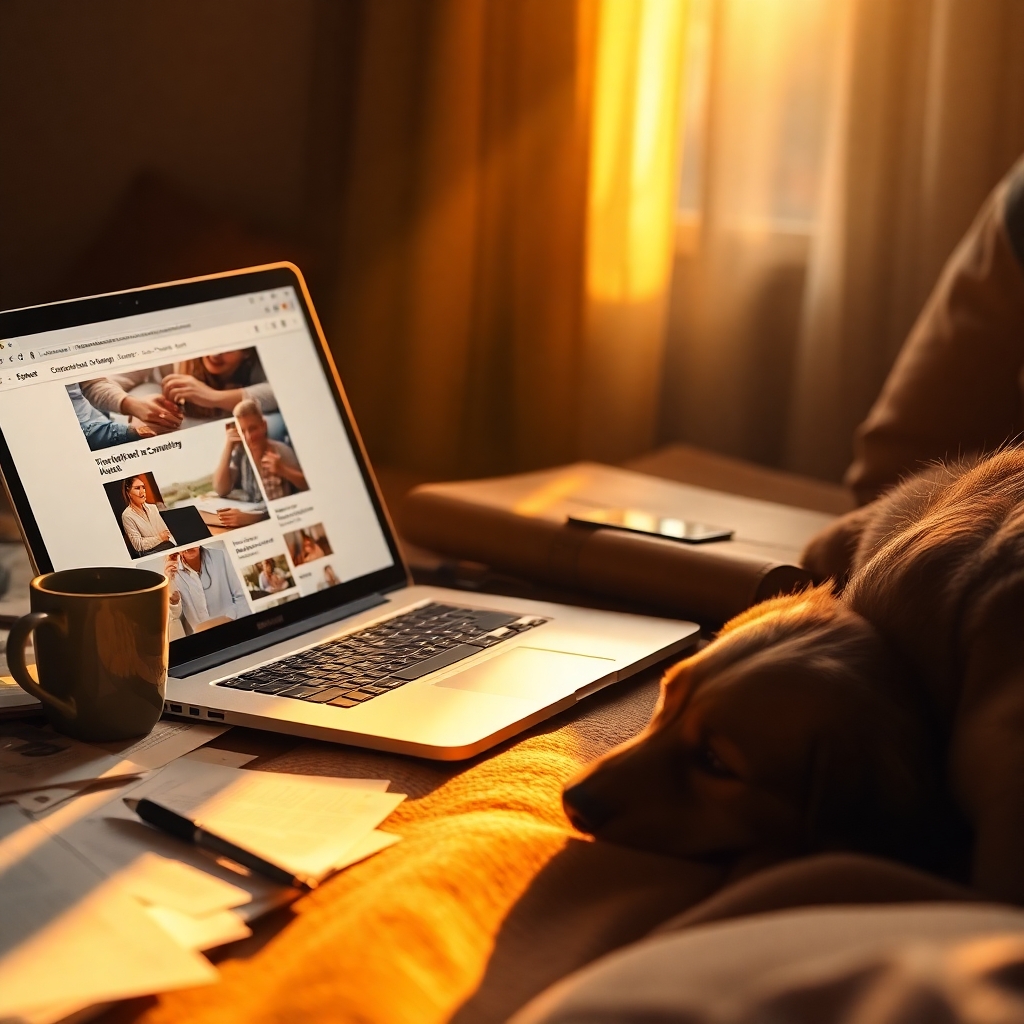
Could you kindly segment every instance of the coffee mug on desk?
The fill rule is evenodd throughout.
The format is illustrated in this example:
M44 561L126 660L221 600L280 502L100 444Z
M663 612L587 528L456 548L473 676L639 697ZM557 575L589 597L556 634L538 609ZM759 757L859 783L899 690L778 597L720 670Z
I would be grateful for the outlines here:
M11 629L7 645L8 670L21 687L42 702L53 728L79 740L100 742L132 738L149 732L162 713L168 663L168 581L162 574L137 568L106 567L64 570L35 577L30 586L31 613L20 618ZM33 633L39 683L30 676L25 663L25 644Z

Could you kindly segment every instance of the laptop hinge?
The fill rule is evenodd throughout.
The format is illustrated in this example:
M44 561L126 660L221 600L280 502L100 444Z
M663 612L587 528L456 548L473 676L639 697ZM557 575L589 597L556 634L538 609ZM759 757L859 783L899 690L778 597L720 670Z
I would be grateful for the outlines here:
M230 647L172 667L168 675L176 678L183 678L279 643L333 622L338 621L387 602L387 598L381 593L373 593L315 616L291 624L266 635L259 636Z

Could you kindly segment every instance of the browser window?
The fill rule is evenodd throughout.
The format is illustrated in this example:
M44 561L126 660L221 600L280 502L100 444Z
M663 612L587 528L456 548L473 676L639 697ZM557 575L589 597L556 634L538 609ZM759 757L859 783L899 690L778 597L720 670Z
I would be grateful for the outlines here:
M285 288L0 341L0 424L55 570L92 565L135 565L165 573L171 582L171 639L198 633L392 566L394 562L294 290Z

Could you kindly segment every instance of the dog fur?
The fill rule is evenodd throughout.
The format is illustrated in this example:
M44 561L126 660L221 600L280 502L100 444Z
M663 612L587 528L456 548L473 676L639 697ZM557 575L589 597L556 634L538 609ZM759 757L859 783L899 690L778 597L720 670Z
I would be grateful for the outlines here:
M563 799L574 825L601 838L683 856L721 859L740 872L800 854L829 849L860 850L955 873L958 811L973 831L970 878L982 893L1024 903L1024 452L1011 448L975 465L935 466L905 482L888 495L840 520L810 544L804 562L825 583L807 592L763 603L732 620L709 647L669 670L655 714L645 733L601 759L568 785Z

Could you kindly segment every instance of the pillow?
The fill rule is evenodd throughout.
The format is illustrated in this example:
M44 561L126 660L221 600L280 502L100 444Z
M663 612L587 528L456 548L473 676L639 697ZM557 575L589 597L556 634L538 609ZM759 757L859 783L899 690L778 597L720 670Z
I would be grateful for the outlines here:
M1024 191L1024 159L996 187L946 265L932 293L908 337L872 409L854 436L855 459L845 478L862 504L867 502L928 461L992 451L1024 430L1020 376L1024 361Z
M802 1024L919 1024L924 1020L955 1024L1024 1020L1024 912L995 906L937 904L879 907L816 908L765 914L648 939L605 957L548 989L514 1016L508 1024L657 1024L761 1024L772 1021Z

